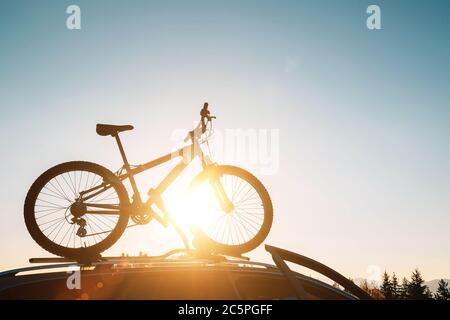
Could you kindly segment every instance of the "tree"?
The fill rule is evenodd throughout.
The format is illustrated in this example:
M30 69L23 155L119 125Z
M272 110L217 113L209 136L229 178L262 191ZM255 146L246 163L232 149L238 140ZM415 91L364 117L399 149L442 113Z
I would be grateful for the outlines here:
M400 287L398 281L398 280L395 273L393 273L392 278L391 284L392 290L393 299L398 299L401 293Z
M385 299L389 300L393 299L392 284L389 276L386 271L383 274L382 283L380 289Z
M450 290L448 286L448 281L447 283L444 279L440 279L438 283L438 287L437 291L435 295L435 299L438 300L449 300L450 298Z
M424 281L420 272L417 268L413 271L411 278L411 282L409 283L408 292L408 298L411 299L416 300L427 299L429 294L429 289L427 293L427 289L428 288L425 284L424 286Z
M405 276L402 280L402 285L401 283L399 297L401 299L406 299L408 298L409 288L409 283Z
M425 299L431 300L433 299L433 295L431 291L428 286L426 286L425 293Z
M378 299L376 300L383 299L383 295L381 291L377 286L375 282L372 282L372 284L369 284L367 280L364 280L360 285L361 289L362 289L368 293L373 299Z

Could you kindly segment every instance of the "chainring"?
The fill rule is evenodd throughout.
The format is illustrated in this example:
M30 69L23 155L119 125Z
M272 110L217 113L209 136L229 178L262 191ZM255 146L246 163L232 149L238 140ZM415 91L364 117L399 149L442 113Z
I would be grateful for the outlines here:
M144 225L148 223L152 220L152 215L150 214L143 214L139 215L131 215L131 219L134 223L142 225Z

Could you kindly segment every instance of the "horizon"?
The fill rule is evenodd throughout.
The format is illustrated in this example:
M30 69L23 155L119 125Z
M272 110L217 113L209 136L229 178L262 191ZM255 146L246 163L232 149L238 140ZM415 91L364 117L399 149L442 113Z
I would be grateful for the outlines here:
M191 130L203 102L208 101L215 120L216 135L210 146L216 150L216 161L240 166L255 174L268 189L274 206L274 223L265 243L302 254L324 263L350 278L369 278L384 272L408 278L416 267L427 281L450 278L450 144L450 44L448 40L450 1L436 1L433 7L422 1L375 1L382 9L382 30L368 30L366 8L374 1L282 1L264 1L190 2L134 1L132 5L124 1L29 1L5 1L0 12L0 95L1 107L0 146L3 152L0 162L5 178L0 194L3 212L0 216L0 271L28 265L28 258L49 256L28 234L23 217L23 203L29 187L42 172L59 163L72 160L93 161L116 171L122 163L116 146L110 137L99 137L95 131L95 123L132 124L136 129L120 134L131 164L143 163L173 150L179 143L180 134ZM118 255L122 252L159 254L182 245L173 232L153 223L127 232L105 255ZM255 157L229 156L225 134L247 129L273 141ZM143 194L159 183L169 167L165 166L138 179ZM82 10L81 30L67 30L66 7L77 4ZM198 167L194 165L167 196L175 199ZM262 245L246 255L258 261L271 262ZM182 210L181 200L171 206L176 211Z

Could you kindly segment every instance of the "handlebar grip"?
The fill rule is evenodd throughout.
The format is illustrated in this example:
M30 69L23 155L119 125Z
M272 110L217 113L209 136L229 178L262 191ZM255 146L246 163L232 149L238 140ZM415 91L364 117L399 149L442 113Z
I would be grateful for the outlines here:
M200 114L202 118L209 117L209 113L210 113L208 109L208 104L209 103L205 102L203 107L200 112Z

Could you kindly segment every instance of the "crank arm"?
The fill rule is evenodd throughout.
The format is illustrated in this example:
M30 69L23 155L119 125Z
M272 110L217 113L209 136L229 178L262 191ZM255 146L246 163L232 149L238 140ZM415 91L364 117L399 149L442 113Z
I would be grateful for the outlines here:
M156 190L152 189L149 192L150 199L147 201L147 205L155 204L158 208L164 215L163 217L159 215L153 211L153 217L164 226L167 227L170 222L174 228L176 232L180 237L185 245L186 249L190 250L189 243L186 236L182 230L178 225L172 218L166 208L163 200L160 194Z
M162 216L153 211L152 216L152 218L154 218L161 224L165 227L168 227L169 223L169 218L166 217L168 216Z

